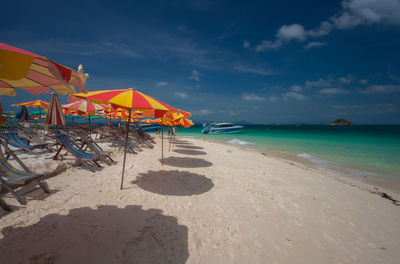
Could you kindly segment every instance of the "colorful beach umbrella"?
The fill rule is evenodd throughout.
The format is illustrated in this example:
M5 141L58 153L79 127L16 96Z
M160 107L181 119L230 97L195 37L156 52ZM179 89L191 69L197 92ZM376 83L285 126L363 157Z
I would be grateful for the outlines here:
M49 93L51 88L61 94L67 94L75 92L74 85L81 91L86 92L84 85L89 74L84 74L82 66L77 71L70 69L44 57L24 50L1 43L0 44L0 95L16 96L15 88L23 89L33 94Z
M34 100L36 101L22 102L24 103L13 104L13 106L20 106L33 107L46 108L44 109L48 108L49 104L50 103L40 100Z
M61 126L65 126L66 124L65 116L61 108L61 105L58 98L58 95L54 93L52 96L51 102L47 110L47 112L46 116L44 120L44 124L51 125Z
M145 94L138 91L133 88L128 89L106 90L98 91L94 91L86 93L78 93L73 96L80 98L85 98L93 102L100 103L104 103L111 104L115 108L122 107L129 110L156 110L156 117L160 117L171 110L169 110L173 108L161 102L150 96Z
M23 122L28 122L29 120L29 114L27 110L26 106L22 106L20 111L16 114L16 119L18 119Z
M125 148L124 155L122 173L120 190L123 188L123 183L125 168L129 129L130 122L132 109L137 110L149 111L154 110L156 115L160 117L171 110L164 104L150 96L144 94L138 91L133 88L128 89L112 90L108 90L89 92L85 94L84 93L74 94L75 97L81 98L85 98L94 102L111 104L114 108L121 107L125 108L129 110L128 122L126 127ZM163 144L162 146L162 153L163 151Z
M71 103L62 105L62 108L72 110L78 111L84 113L94 113L94 112L103 110L109 108L110 106L103 104L92 103L92 102L85 100L81 100Z
M188 119L184 118L182 118L178 123L179 125L184 127L186 128L190 127L194 125L194 122Z

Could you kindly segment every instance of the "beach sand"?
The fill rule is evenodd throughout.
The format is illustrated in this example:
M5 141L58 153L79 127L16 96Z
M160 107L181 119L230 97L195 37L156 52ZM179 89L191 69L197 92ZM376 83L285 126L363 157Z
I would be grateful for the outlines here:
M8 194L2 197L14 209L11 214L0 209L0 263L400 263L400 207L389 200L373 192L384 192L398 199L398 195L361 182L341 178L303 163L284 159L270 153L191 138L177 137L177 143L170 151L165 143L164 165L160 164L161 149L160 138L153 149L145 149L136 155L128 153L124 189L120 190L122 162L122 152L115 151L113 156L118 164L110 166L105 165L95 173L81 168L68 165L66 171L45 180L52 194L44 194L41 189L29 194L27 206L21 206ZM53 170L60 164L49 159L24 158L32 170Z

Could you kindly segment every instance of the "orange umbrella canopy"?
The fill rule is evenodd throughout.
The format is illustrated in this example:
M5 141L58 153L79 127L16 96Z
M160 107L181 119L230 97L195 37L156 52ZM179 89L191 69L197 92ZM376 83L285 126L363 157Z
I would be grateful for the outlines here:
M103 110L109 108L110 106L102 104L98 104L85 100L81 100L68 104L61 105L63 106L61 107L65 109L74 110L83 113L93 113L97 111Z
M75 92L74 85L82 91L86 92L84 85L89 75L83 73L83 68L81 68L76 71L56 63L42 56L14 47L1 43L0 44L0 75L0 95L16 96L16 92L14 88L18 88L23 89L33 94L48 93L50 92L50 87L59 93L66 94Z
M26 102L15 104L13 105L16 106L20 106L33 107L48 108L49 104L50 103L40 100L36 100L34 101Z
M167 105L157 100L152 97L142 93L132 88L128 89L110 90L94 91L86 93L78 93L73 96L80 98L85 98L94 102L99 103L106 103L110 104L115 108L122 107L127 109L144 110L153 110L157 111L156 115L160 115L161 116L170 111Z

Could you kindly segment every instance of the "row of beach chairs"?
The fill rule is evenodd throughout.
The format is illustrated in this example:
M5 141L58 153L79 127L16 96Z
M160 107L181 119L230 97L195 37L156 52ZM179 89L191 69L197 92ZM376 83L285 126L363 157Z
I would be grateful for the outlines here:
M104 151L96 141L104 142L108 140L112 145L120 148L125 147L125 138L122 133L123 131L117 128L99 127L94 131L90 131L82 126L71 128L67 128L64 130L49 131L45 133L27 128L18 127L11 129L0 129L0 181L5 190L15 197L20 204L26 204L26 200L22 197L28 192L19 193L13 189L22 185L33 185L33 190L40 188L46 193L50 192L46 184L39 180L46 175L34 173L18 158L17 154L24 152L30 154L39 155L35 150L40 149L45 151L56 152L53 159L61 159L68 154L72 155L76 160L76 164L81 165L89 170L94 171L101 168L100 162L104 162L110 165L114 162L110 152ZM143 133L131 131L128 138L128 150L134 154L142 150L141 147L153 147L154 140L150 135ZM9 206L0 198L0 206L6 210L11 210ZM22 168L17 168L8 161L11 157ZM97 140L92 139L92 132ZM23 188L28 190L32 191L32 188ZM67 153L61 154L63 149ZM13 146L12 150L9 146Z

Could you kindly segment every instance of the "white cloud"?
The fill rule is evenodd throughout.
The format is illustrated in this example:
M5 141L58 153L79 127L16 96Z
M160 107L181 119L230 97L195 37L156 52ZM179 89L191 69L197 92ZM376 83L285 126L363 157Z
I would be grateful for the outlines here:
M319 27L305 31L304 26L299 24L285 25L281 26L277 33L274 41L264 40L258 45L256 45L256 52L265 52L269 50L275 50L292 40L304 41L308 38L314 38L329 35L333 29L337 29L341 30L350 29L360 25L383 24L400 25L400 0L343 0L339 12L325 21L321 22ZM310 42L305 48L320 47L322 42Z
M295 92L291 91L293 92L288 92L282 95L283 100L287 101L290 100L303 101L309 99L309 97L300 93L296 92Z
M306 49L314 48L319 47L325 46L327 44L324 42L313 41L315 42L311 42L306 45L305 48Z
M175 96L183 99L188 97L189 96L185 93L179 92L174 92L174 94Z
M368 80L364 79L360 79L359 82L361 84L368 84Z
M161 82L158 82L157 81L156 86L160 87L164 86L168 86L168 83L164 81L159 81Z
M304 41L305 40L307 35L305 30L303 26L299 24L292 24L290 25L285 25L281 26L281 27L276 34L276 37L275 41L263 41L258 45L256 47L256 52L265 52L272 49L277 49L287 42L294 40L300 41Z
M327 87L332 85L331 81L326 80L321 78L317 79L319 80L313 81L306 81L305 85L307 85L305 86L309 88L316 87Z
M350 83L353 81L354 77L350 75L346 76L348 77L340 77L338 80L339 83L349 84Z
M235 64L234 69L241 72L252 73L266 76L271 75L277 74L277 72L273 70L261 68L259 67L253 67L241 65L236 65Z
M281 40L284 41L289 41L293 40L304 41L306 38L306 32L303 26L299 24L293 24L291 25L283 25L278 31L276 37Z
M342 3L342 10L336 15L331 18L331 20L335 26L340 29L349 29L357 26L363 24L371 24L382 23L389 24L400 25L400 2L397 0L344 0Z
M200 73L198 71L194 69L193 71L192 69L191 76L190 74L189 79L194 80L198 82L200 81Z
M373 85L369 86L365 89L359 89L360 93L369 94L389 93L393 93L400 92L400 85Z
M243 41L243 47L247 49L251 49L250 48L251 45L249 41Z
M358 105L334 105L333 108L341 110L357 109L362 107Z
M208 115L214 113L210 110L206 109L202 109L198 111L197 114L200 115Z
M273 95L267 98L267 100L268 102L273 103L280 101L279 100L279 98L277 96Z
M246 101L263 101L266 99L254 93L245 93L243 94L242 95L242 99Z
M303 89L304 88L298 85L294 85L292 86L291 86L290 90L296 92L302 91Z
M318 91L318 93L327 95L342 94L348 94L349 92L348 90L337 88L323 88Z
M256 51L257 53L261 52L265 52L272 49L276 49L282 46L283 44L283 42L279 40L274 41L276 42L268 41L263 40L260 44L256 46Z
M312 37L319 37L327 35L330 33L333 27L332 24L326 21L322 21L320 27L315 29L309 30L307 32L308 35Z

